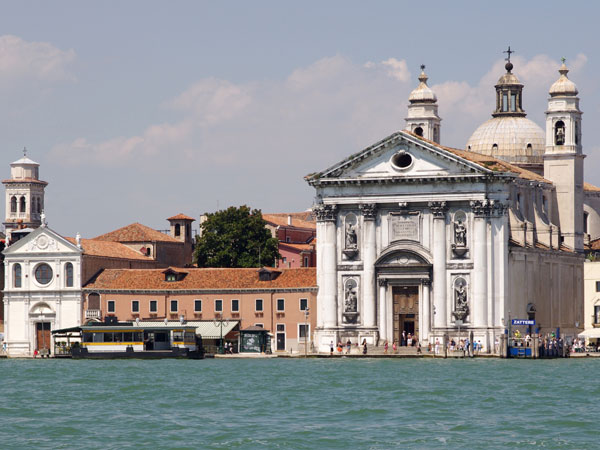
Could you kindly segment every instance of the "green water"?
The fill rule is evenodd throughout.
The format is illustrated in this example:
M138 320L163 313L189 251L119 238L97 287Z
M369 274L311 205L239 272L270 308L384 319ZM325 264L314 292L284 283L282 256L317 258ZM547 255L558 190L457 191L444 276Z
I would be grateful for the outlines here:
M177 360L142 361L0 360L0 444L2 448L197 448L224 449L235 448L302 449L329 448L545 448L599 448L600 442L597 420L600 416L600 387L595 376L600 370L600 360L515 361L511 360L396 360L334 359L205 360L201 361Z

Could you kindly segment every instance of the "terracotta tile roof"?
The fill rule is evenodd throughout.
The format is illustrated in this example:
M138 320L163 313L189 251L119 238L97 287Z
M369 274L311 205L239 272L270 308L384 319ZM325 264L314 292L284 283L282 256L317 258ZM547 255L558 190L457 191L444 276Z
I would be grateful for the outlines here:
M81 244L84 255L133 260L153 261L152 259L142 254L121 243L108 241L102 241L94 239L81 239ZM76 244L76 239L69 237L65 238L73 244Z
M294 243L281 242L279 243L279 247L287 247L301 251L314 251L316 248L316 242L312 240L310 244Z
M171 269L186 275L178 281L165 281L165 269L105 269L98 276L85 286L86 289L103 290L214 290L241 289L270 289L293 288L316 288L316 268L276 269L282 273L276 279L269 281L259 281L259 268L238 268L234 269L226 268L199 268Z
M483 166L489 170L501 172L509 172L516 173L520 178L552 184L552 182L537 174L531 171L527 170L494 157L477 153L470 151L457 149L440 145L434 142L417 135L409 131L403 131L406 133L432 145L436 146L467 160Z
M600 250L600 238L590 241L589 248L592 250Z
M94 240L121 242L150 242L155 241L181 243L179 240L139 223L134 223L108 233L95 237Z
M586 182L584 182L584 191L596 192L600 192L600 187L598 187Z
M316 229L316 222L313 220L306 220L308 219L312 219L312 212L303 212L301 213L285 213L263 214L262 216L265 221L273 225L278 226L289 226L301 228ZM288 216L291 216L291 225L288 225Z
M182 213L180 213L176 215L168 218L167 220L188 220L195 221L195 219L186 215Z

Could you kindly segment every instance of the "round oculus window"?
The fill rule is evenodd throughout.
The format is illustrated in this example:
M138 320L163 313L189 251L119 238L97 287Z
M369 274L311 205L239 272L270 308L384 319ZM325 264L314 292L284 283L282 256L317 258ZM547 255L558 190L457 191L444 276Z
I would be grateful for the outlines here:
M396 168L403 170L408 169L413 163L413 158L408 152L402 151L397 153L392 157L391 162Z
M35 270L35 277L38 283L45 285L49 283L52 279L53 273L52 269L49 265L44 263L39 265Z

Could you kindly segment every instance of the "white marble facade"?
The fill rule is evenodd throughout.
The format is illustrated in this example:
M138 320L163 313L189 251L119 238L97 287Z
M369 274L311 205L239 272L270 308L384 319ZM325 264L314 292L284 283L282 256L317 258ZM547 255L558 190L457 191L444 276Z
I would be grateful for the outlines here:
M32 356L35 350L42 351L44 348L53 353L51 330L73 327L81 324L81 268L82 250L47 227L41 226L4 250L5 260L5 284L4 297L5 339L8 355L12 357Z
M405 132L398 132L345 162L311 178L309 182L314 186L321 201L314 209L317 219L318 251L318 322L316 337L319 347L325 351L331 341L351 339L374 344L382 340L394 341L393 287L412 286L418 293L418 313L415 328L421 340L426 342L454 330L457 316L483 341L492 342L495 335L502 332L506 291L508 243L507 208L509 194L505 185L516 176L492 171ZM357 235L355 248L348 248L348 222L353 223ZM349 280L357 298L356 312L347 306ZM462 304L457 304L460 290ZM401 154L404 161L396 161ZM494 280L498 286L490 286Z

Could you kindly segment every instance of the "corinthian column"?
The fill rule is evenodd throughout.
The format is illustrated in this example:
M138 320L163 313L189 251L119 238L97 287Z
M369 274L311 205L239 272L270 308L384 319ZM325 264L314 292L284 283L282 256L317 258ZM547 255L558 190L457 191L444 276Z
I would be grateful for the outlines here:
M388 336L387 329L387 320L388 316L387 309L387 300L386 296L387 288L387 280L383 279L379 279L379 333L380 339L390 339L392 336Z
M318 249L317 251L318 259L321 264L317 267L319 290L317 297L318 310L322 315L322 320L319 320L319 326L326 328L337 327L337 259L336 248L337 236L336 232L337 210L337 205L320 205L314 208L317 219L318 228L317 241Z
M447 209L446 202L430 202L429 204L433 217L433 294L434 316L434 328L442 328L447 326L447 301L446 296L447 292L446 281L446 261L447 257L446 252L446 211Z
M375 264L377 252L376 245L376 222L377 210L375 204L362 204L360 208L363 218L364 235L363 242L364 281L363 282L363 323L365 327L376 327L376 301Z
M473 263L474 267L473 271L472 290L472 300L471 304L473 324L477 327L483 327L487 326L487 292L488 282L487 278L488 274L487 269L488 260L487 255L487 218L489 214L490 207L488 199L483 201L471 201L471 207L474 214L473 247Z

